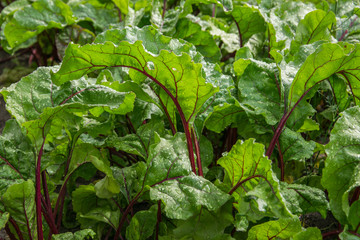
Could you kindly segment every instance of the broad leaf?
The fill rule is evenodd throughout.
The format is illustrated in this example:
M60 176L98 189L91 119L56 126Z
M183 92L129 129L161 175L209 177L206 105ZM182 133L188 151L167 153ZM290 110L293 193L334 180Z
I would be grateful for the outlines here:
M96 235L96 234L93 230L89 229L85 229L77 231L74 233L70 232L58 234L52 235L52 239L55 240L81 240L94 239Z
M319 189L299 184L287 184L284 182L281 186L281 192L286 201L286 204L293 214L304 214L313 212L317 212L321 213L322 217L326 219L326 215L329 208L329 204L323 191Z
M300 21L296 32L295 39L298 43L303 44L309 44L321 40L330 40L330 36L329 27L336 22L335 15L332 11L326 12L322 10L316 10L307 14L304 19Z
M32 238L36 238L36 228L35 205L35 188L34 183L30 180L17 184L11 185L3 195L2 199L5 209L10 215L17 223L23 236L30 239ZM31 234L31 236L28 235Z
M126 239L133 240L145 240L152 236L153 233L157 222L157 208L154 204L149 210L145 210L137 212L132 218L130 223L126 230Z
M110 42L99 44L81 46L74 44L70 44L66 51L64 59L60 69L53 77L55 84L62 84L68 81L78 78L90 72L108 67L123 67L130 68L141 76L148 77L162 89L161 96L164 102L169 103L172 108L176 107L179 112L179 114L183 116L185 121L189 122L193 121L197 113L208 98L216 92L212 85L206 83L201 71L201 65L192 62L190 56L184 53L179 56L172 52L164 51L160 51L160 55L154 55L146 51L142 43L138 41L134 43L121 42L116 45Z
M293 216L286 207L280 192L278 180L272 170L271 162L264 154L264 145L254 142L254 139L249 139L244 142L239 141L234 145L229 153L217 161L226 170L226 181L229 186L229 189L236 201L235 205L239 212L245 215L251 215L255 208L259 213L264 215L268 214L280 217ZM255 199L255 202L254 202L250 199ZM257 218L261 216L253 216Z
M351 190L359 186L360 175L358 170L360 166L360 160L359 156L360 152L360 127L360 109L357 105L357 107L350 108L341 113L341 118L339 118L331 132L330 142L326 146L327 159L326 159L321 182L322 184L327 190L329 194L330 206L335 217L342 223L346 223L350 208L348 198Z
M257 225L251 228L248 235L248 240L258 240L281 239L288 239L293 236L297 233L301 231L301 224L298 218L284 218L274 221L269 221L262 224Z
M358 103L360 94L359 89L360 84L358 80L360 75L360 71L358 70L359 62L355 60L360 54L360 45L356 44L355 46L348 44L339 45L337 44L326 43L318 47L315 52L308 57L297 73L291 85L289 96L289 103L291 107L301 100L308 91L315 85L336 73L345 79L350 88L356 103Z
M240 46L238 47L243 47L246 42L255 34L260 33L265 33L266 27L265 21L261 14L257 9L245 5L240 7L240 6L235 7L231 14L232 14L233 17L236 23L236 25L239 35Z
M204 206L211 211L216 211L230 199L230 196L220 190L211 182L201 177L197 176L191 174L191 175L173 180L165 181L155 186L150 189L150 198L153 200L161 200L165 205L164 211L169 218L174 219L181 219L185 220L196 214L201 207Z
M151 146L149 150L149 156L147 160L148 168L145 184L152 185L160 182L166 179L172 179L177 177L186 176L191 172L191 168L190 163L188 159L188 153L184 135L178 133L171 139L167 140L162 138L156 142L159 142Z
M70 7L62 1L58 0L38 0L30 5L26 6L22 9L17 10L12 18L3 25L4 33L7 42L9 46L7 46L6 50L11 51L11 49L15 48L21 44L34 37L38 34L47 29L56 28L63 28L74 23L75 19L72 14Z

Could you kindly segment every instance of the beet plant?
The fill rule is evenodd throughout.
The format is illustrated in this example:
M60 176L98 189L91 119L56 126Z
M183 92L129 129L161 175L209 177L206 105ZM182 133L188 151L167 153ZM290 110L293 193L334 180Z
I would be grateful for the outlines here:
M12 55L29 48L29 62L35 59L39 67L16 83L0 91L6 102L6 108L12 117L6 124L0 137L0 193L0 225L11 239L318 239L328 237L360 239L360 186L359 181L360 151L360 56L358 8L353 1L330 2L272 1L237 2L208 0L164 1L84 1L39 0L34 2L20 1L1 3L1 40L3 49ZM333 217L334 228L308 224L306 220L310 216Z

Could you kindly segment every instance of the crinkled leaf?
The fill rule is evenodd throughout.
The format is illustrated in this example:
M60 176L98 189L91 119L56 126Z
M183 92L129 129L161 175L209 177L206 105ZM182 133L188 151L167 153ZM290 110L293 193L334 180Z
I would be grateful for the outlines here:
M4 33L6 40L9 45L7 50L11 50L21 44L34 37L43 31L47 29L56 28L63 28L74 23L75 19L69 6L63 2L59 0L38 0L30 5L26 6L22 9L17 10L12 18L4 24Z
M148 185L152 185L160 182L165 179L171 179L177 177L183 176L187 176L191 171L191 169L186 142L183 134L177 133L174 137L168 140L161 138L158 143L151 146L149 150L149 156L147 159L148 169L145 183Z
M254 34L261 33L265 33L266 27L265 21L260 12L256 9L255 8L245 5L243 6L236 6L231 13L236 23L238 31L239 31L240 42L240 46L238 47L243 47L243 46Z
M10 170L10 166L8 166L10 171L13 171L13 174L8 175L4 175L0 174L0 181L6 181L13 178L9 176L17 177L19 179L23 177L26 179L34 177L35 169L35 161L31 144L29 140L18 124L15 120L11 119L6 122L5 127L0 138L0 160L3 164L6 159L16 171L14 169ZM6 166L2 166L3 170L0 172L3 173L8 172L3 168ZM0 192L2 192L2 187L0 187ZM5 185L9 184L9 182Z
M120 212L118 208L112 200L102 199L97 197L96 194L95 189L93 185L80 185L76 190L72 192L72 201L73 209L77 214L77 218L83 227L90 225L90 226L94 227L94 225L101 223L105 223L110 225L115 229L119 222L120 216Z
M6 228L5 227L9 219L10 215L8 212L3 212L5 213L1 213L0 216L0 229Z
M84 229L82 230L76 231L75 233L69 232L65 233L57 234L52 235L52 239L55 240L81 240L94 239L96 235L96 234L93 230L89 229Z
M11 185L3 195L2 199L5 209L10 215L17 223L23 236L26 236L26 238L36 238L36 228L35 205L35 188L34 184L30 179L28 181L16 184ZM32 236L28 236L30 232Z
M182 111L186 121L193 121L197 113L208 98L216 92L212 85L206 83L201 71L201 65L192 62L190 56L184 53L179 56L172 52L164 51L160 51L160 55L154 55L146 51L142 43L138 41L134 43L121 42L116 45L110 42L106 42L103 44L97 44L81 46L74 44L70 44L66 51L64 59L60 69L53 77L55 84L62 84L70 80L78 78L95 70L102 69L109 67L125 67L130 68L144 76L151 78L162 90L161 94L163 101L168 102L173 108L175 103L178 107L178 111Z
M336 22L335 15L332 11L326 12L320 9L311 12L306 15L304 19L300 21L296 31L295 40L296 41L301 44L309 44L321 40L330 40L329 28Z
M291 214L286 207L280 192L278 180L272 170L271 162L264 154L264 145L254 142L254 139L249 139L244 142L239 141L234 145L229 153L218 160L218 163L225 169L227 182L236 201L235 205L240 213L244 214L252 214L253 210L258 208L259 214L268 214L282 217L291 216ZM254 195L256 204L251 201ZM246 198L247 193L249 197Z
M131 240L145 240L149 238L153 234L157 221L157 208L154 204L149 210L145 210L137 212L131 219L131 221L129 225L126 230L126 239Z
M280 137L280 142L281 150L283 155L283 159L286 161L295 160L304 160L310 158L313 154L313 149L314 151L316 145L315 142L311 141L307 141L302 137L300 133L296 132L293 131L288 128L285 128Z
M109 1L87 0L69 0L68 4L73 12L73 15L77 18L77 22L81 24L81 21L91 22L94 26L95 29L91 26L87 28L81 28L81 30L89 34L89 37L91 37L91 41L95 38L95 34L93 32L97 33L109 28L110 25L119 23L119 15L117 9ZM66 46L72 40L72 39L66 42ZM126 1L122 0L113 0L116 1Z
M314 212L319 212L325 219L329 206L328 202L324 193L322 190L304 185L296 184L286 184L284 181L281 185L281 192L285 200L287 205L291 212L298 215L303 214Z
M247 69L242 70L234 68L235 72L239 75L241 75L238 80L238 88L240 93L239 100L248 114L260 115L264 117L266 121L269 125L275 125L281 117L283 113L281 101L282 101L282 91L280 83L276 77L277 71L275 64L268 64L264 62L253 59L249 60L240 59L236 61Z
M173 230L174 238L177 239L227 239L224 232L225 228L229 226L233 222L232 211L232 204L227 203L216 211L212 212L206 209L202 209L201 211L191 218L184 221L177 221L177 228Z
M121 168L116 167L112 167L113 173L114 178L118 181L120 186L120 190L123 196L124 196L128 203L142 190L142 184L143 184L146 171L147 167L145 163L143 162L139 162L135 164L134 164L129 167Z
M212 35L207 31L203 31L200 25L195 22L191 21L191 18L182 18L177 24L176 28L176 32L174 35L174 37L183 39L195 45L198 51L206 58L210 59L214 62L219 61L221 56L220 50L217 45Z
M7 103L7 109L16 119L21 124L27 121L40 118L46 108L53 108L49 111L60 111L62 105L65 109L67 104L74 103L80 103L86 108L100 107L104 110L113 113L124 114L132 110L133 104L135 97L134 93L122 93L101 85L97 85L90 81L84 79L80 79L59 87L55 86L51 80L50 71L57 71L56 67L41 68L41 67L26 77L22 78L20 82L2 90L1 93L4 96Z
M157 26L157 27L161 32L169 34L173 33L175 31L175 27L178 20L183 11L183 10L182 6L169 9L168 8L163 16L163 1L157 0L156 1L152 1L151 22L153 25Z
M123 137L119 137L111 136L107 141L107 146L111 147L115 147L118 151L120 150L129 153L137 155L143 157L145 160L149 155L149 149L152 144L156 143L157 137L156 139L156 134L163 136L165 133L163 122L151 121L150 122L141 126L137 129L135 134L128 134Z
M293 236L297 233L301 231L301 224L298 218L284 218L274 221L269 221L262 224L257 225L251 228L248 235L248 240L258 240L281 239L288 239Z
M186 220L192 216L203 206L204 206L211 211L216 211L230 199L229 195L221 191L211 182L201 177L193 175L190 175L185 177L173 180L169 180L155 186L150 189L150 198L153 200L161 200L165 205L164 211L169 218Z
M349 213L348 219L349 223L352 227L355 230L360 223L360 200L358 200L353 203L352 204L350 208Z
M301 100L304 95L316 84L326 79L336 73L345 78L347 83L350 87L356 103L358 103L360 94L359 89L360 82L358 80L360 76L359 61L355 60L360 56L360 45L356 44L355 46L348 44L341 44L343 45L328 43L326 43L321 45L308 57L297 73L290 88L289 99L290 106L294 106L297 101Z
M221 132L227 127L233 123L239 122L243 122L243 119L248 117L247 116L244 109L238 104L230 105L232 104L225 104L221 106L221 105L214 107L213 113L210 116L206 121L205 126L206 124L206 128L217 133Z
M359 186L360 175L358 170L360 166L360 160L359 156L360 152L360 109L357 105L357 107L350 108L341 113L341 118L339 118L331 132L330 142L326 146L327 159L326 160L321 183L327 190L329 194L330 206L334 215L340 222L345 223L350 209L348 197L351 190Z
M292 239L295 240L301 240L305 239L310 240L322 240L323 238L320 229L315 227L309 227L302 231L295 234Z

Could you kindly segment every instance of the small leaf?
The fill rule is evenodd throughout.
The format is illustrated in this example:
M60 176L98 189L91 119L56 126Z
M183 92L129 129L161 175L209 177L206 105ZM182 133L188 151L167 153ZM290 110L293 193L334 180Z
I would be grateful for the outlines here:
M1 214L0 219L0 229L4 229L9 219L10 215L8 212L4 212L6 213L1 213L0 216Z

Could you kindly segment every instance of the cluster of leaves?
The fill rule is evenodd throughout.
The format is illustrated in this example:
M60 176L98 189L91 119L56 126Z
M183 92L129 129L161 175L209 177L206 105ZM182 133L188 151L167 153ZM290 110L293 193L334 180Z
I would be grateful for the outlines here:
M2 3L0 40L4 50L14 54L21 49L31 48L40 65L54 65L38 68L19 82L1 90L12 119L7 122L0 138L0 225L12 239L221 239L320 239L324 236L337 235L342 239L360 239L360 54L358 9L353 1L315 2L265 0L261 1L171 0L161 2L157 0L70 0L65 3L61 0L18 1ZM305 215L316 212L325 218L328 213L333 214L341 227L335 231L306 226L301 221Z

